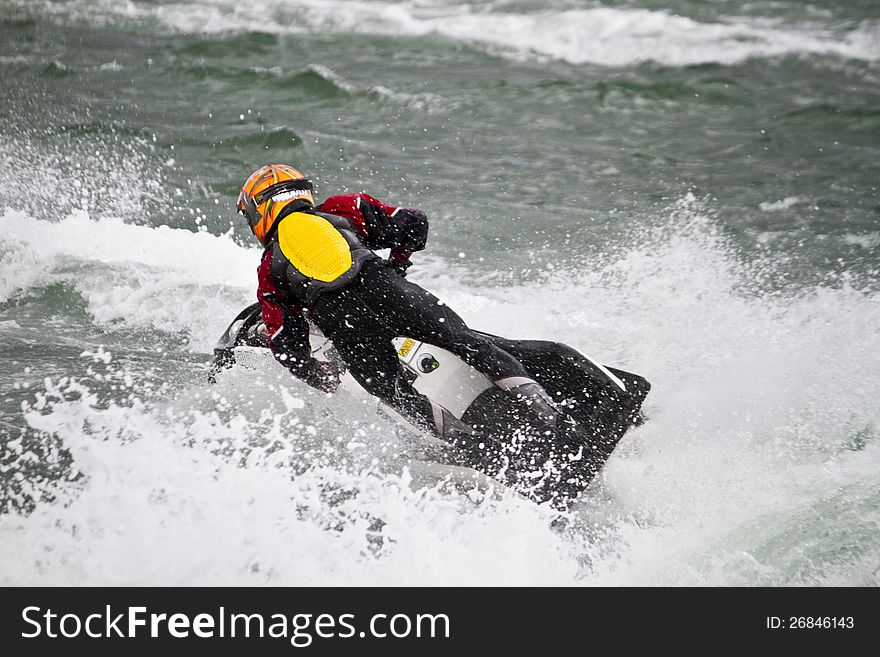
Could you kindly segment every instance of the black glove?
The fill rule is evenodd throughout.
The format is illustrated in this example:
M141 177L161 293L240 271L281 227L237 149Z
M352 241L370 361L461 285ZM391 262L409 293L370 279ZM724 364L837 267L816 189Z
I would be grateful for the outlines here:
M426 214L421 210L409 208L398 209L398 211L394 218L401 227L400 230L399 244L412 252L425 249L429 228L429 223Z
M415 209L399 208L392 218L383 208L365 202L360 205L361 212L366 222L368 235L367 243L370 248L403 248L411 252L418 251L425 248L429 227L427 216L422 211Z
M403 277L406 277L407 270L411 267L413 263L409 260L401 260L390 258L386 261L389 266Z

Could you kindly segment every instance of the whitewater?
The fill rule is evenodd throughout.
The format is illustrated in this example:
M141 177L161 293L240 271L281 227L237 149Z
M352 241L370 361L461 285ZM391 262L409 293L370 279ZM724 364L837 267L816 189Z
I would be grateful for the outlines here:
M870 3L693 2L366 2L353 0L260 2L80 0L64 3L15 1L0 5L0 85L8 111L0 117L0 563L1 585L224 585L877 586L880 579L880 265L877 249L880 17ZM452 306L473 328L512 338L556 340L651 381L644 424L628 431L604 469L571 511L562 515L505 491L423 485L395 428L374 400L350 388L327 396L292 379L283 368L234 368L208 383L213 346L236 313L256 300L256 269L261 253L232 204L247 173L268 161L290 162L315 179L319 196L359 190L428 212L432 234L408 276Z
M669 215L677 231L668 239L623 253L574 282L568 274L551 274L539 293L536 286L488 287L462 285L446 264L428 259L412 272L480 329L565 342L646 373L655 385L645 410L651 421L628 434L592 491L573 513L579 521L568 532L551 529L552 513L513 496L474 501L434 490L410 490L405 463L398 472L383 472L376 457L388 426L356 409L336 427L322 426L321 399L304 408L311 391L279 377L242 374L217 393L198 380L168 394L134 363L115 363L112 350L99 343L78 355L90 376L33 381L34 397L22 410L29 432L61 436L77 474L25 494L50 493L56 500L25 517L3 518L2 535L7 558L4 584L282 583L289 584L833 584L837 582L876 583L878 553L856 539L876 527L878 446L874 438L880 358L861 349L880 328L879 301L854 289L817 289L794 298L760 299L739 291L749 273L737 269L693 199L684 199ZM227 237L92 218L81 212L52 223L6 211L2 238L4 298L55 284L65 285L98 326L111 333L142 327L179 333L206 360L213 341L239 307L250 301L257 250L237 246ZM333 446L321 464L299 472L297 439L314 435L318 426ZM20 460L39 458L17 439L5 445ZM117 256L119 242L138 244L137 255ZM14 321L0 324L6 336L20 333ZM351 493L342 502L333 498L340 489Z

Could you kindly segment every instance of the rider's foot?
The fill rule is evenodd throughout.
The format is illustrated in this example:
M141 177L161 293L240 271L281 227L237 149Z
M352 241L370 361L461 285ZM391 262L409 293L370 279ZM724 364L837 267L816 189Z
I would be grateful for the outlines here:
M478 437L478 432L470 425L457 418L445 408L436 405L435 410L434 419L438 435L446 440L453 442L460 440L472 440Z
M538 382L530 381L508 389L507 393L533 411L544 425L545 430L555 430L560 420L564 415L547 391Z

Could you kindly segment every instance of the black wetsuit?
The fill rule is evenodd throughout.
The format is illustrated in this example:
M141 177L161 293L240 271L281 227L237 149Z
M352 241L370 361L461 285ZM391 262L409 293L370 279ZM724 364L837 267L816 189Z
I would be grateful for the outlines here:
M312 320L333 343L352 375L366 390L425 428L442 433L442 423L438 408L407 381L392 342L395 337L407 337L432 344L450 351L506 389L531 381L531 377L513 356L469 328L455 312L426 290L407 280L397 267L373 254L359 258L357 274L340 287L330 286L307 300L298 292L303 286L279 249L270 244L261 262L259 299L263 305L263 317L270 335L270 345L277 359L310 385L323 389L330 388L327 371L311 355L304 309L308 309ZM411 252L423 248L427 234L427 221L423 213L412 214L416 218L408 222L406 212L389 214L383 205L359 203L356 208L365 210L366 221L357 222L357 215L345 217L360 243L355 248L393 248Z
M369 392L410 417L414 417L424 424L437 420L430 402L410 385L405 377L392 341L396 337L407 337L432 344L452 352L494 381L530 379L529 375L515 358L466 326L465 322L448 306L423 288L407 280L382 260L373 260L364 264L358 278L340 290L321 295L312 306L312 319L338 350L353 377Z

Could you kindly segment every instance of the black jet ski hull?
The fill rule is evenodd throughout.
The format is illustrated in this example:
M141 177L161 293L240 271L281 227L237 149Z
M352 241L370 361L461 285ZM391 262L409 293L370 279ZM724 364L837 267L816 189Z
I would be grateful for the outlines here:
M540 423L527 407L513 399L479 375L485 383L470 391L467 406L457 413L461 419L477 429L479 437L442 445L435 458L448 464L472 468L538 502L549 502L562 510L583 492L604 465L627 430L641 422L641 406L650 389L648 381L639 375L599 365L574 349L561 343L533 340L511 340L483 333L489 339L518 359L529 373L561 404L567 416L552 433L541 432ZM213 374L236 363L234 349L240 346L268 348L258 304L252 304L238 315L215 347ZM437 375L419 369L412 358L404 358L413 341L396 341L409 347L398 347L404 374L414 380ZM415 353L425 353L423 345L447 363L455 355L416 342ZM475 371L471 370L468 386L473 389Z
M541 424L521 405L497 388L485 390L461 418L491 438L481 449L466 449L471 466L540 502L550 501L562 509L583 492L604 465L627 430L643 421L640 408L651 387L644 377L614 368L601 368L572 348L560 343L532 340L512 340L484 334L519 360L529 372L563 408L572 421L562 421L552 434L543 434L531 428ZM606 375L603 369L611 373L625 388Z

